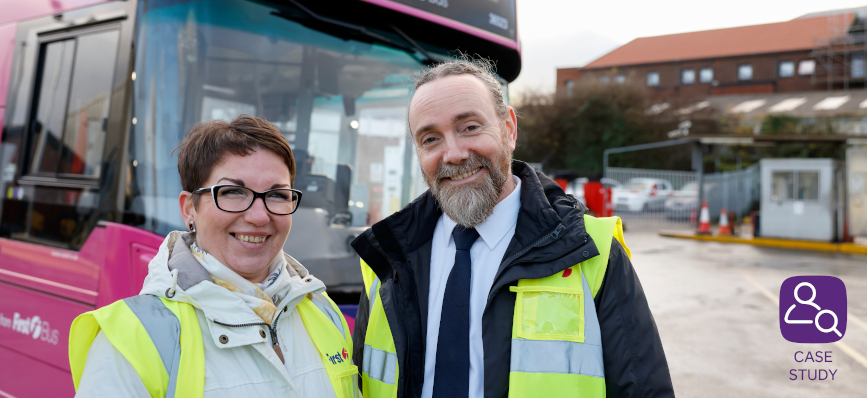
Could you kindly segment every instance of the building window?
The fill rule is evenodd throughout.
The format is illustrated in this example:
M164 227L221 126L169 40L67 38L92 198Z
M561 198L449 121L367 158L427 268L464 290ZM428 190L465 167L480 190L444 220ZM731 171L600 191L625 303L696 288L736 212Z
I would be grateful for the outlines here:
M851 77L856 78L865 78L865 59L864 54L853 54L851 60Z
M797 173L797 180L798 182L796 196L796 200L813 201L818 201L819 197L819 173L810 171L802 171Z
M740 65L738 68L738 80L745 81L752 80L753 74L753 70L751 65L749 64L743 64L745 65Z
M615 82L619 84L623 84L625 81L625 75L620 74L615 77Z
M684 69L682 72L681 80L682 84L687 85L695 83L695 70L693 69Z
M602 76L599 78L599 82L603 84L608 84L610 81L610 77L608 76Z
M819 173L814 171L774 171L772 177L772 187L771 200L777 202L797 200L796 201L819 201Z
M779 63L779 67L778 76L781 78L785 78L794 76L794 69L795 69L793 61L784 61Z
M701 83L709 83L713 81L714 74L713 73L713 68L709 67L708 67L700 69L699 78Z
M659 86L660 80L659 73L657 72L649 72L646 77L647 85L653 87Z
M775 171L773 173L772 180L771 201L784 201L793 199L794 187L794 172L786 171L788 172Z
M573 94L574 82L573 80L566 80L565 85L567 98L571 98Z
M815 60L804 60L799 63L798 74L802 76L807 75L813 75L815 68Z

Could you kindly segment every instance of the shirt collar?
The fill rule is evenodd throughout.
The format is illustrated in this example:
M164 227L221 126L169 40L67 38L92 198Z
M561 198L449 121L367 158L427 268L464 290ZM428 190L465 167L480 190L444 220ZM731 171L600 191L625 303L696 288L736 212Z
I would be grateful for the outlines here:
M514 190L505 198L496 205L492 213L484 223L475 227L481 238L489 248L489 250L493 250L517 221L518 215L520 208L520 196L521 180L512 174L512 176L515 186ZM448 234L448 241L450 245L453 243L452 231L458 224L443 212L444 232Z

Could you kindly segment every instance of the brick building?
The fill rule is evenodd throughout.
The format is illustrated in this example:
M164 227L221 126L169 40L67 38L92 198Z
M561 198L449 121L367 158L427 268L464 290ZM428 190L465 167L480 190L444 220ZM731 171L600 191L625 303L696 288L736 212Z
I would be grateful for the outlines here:
M592 82L613 84L624 83L645 85L655 92L655 97L701 97L754 94L767 94L856 89L865 87L865 56L864 23L858 16L858 11L867 11L863 8L809 14L790 21L749 26L639 38L624 45L580 68L562 68L557 70L557 92L568 96L580 84Z

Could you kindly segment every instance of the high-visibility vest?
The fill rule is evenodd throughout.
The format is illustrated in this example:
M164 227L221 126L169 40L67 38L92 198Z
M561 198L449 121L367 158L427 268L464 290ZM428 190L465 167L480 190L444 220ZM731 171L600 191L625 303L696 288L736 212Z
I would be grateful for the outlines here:
M78 390L89 350L100 329L109 341L135 369L152 398L171 397L204 397L205 360L201 329L193 306L150 295L140 295L118 301L103 308L80 315L73 322L70 333L69 354L74 386ZM325 295L314 294L306 296L297 307L299 314L323 361L331 362L326 370L337 398L356 398L358 390L356 384L358 368L351 363L352 342L347 323L337 306ZM331 360L339 355L343 361Z
M517 293L512 330L509 388L509 398L538 397L604 397L606 393L600 328L593 299L600 288L606 271L613 237L617 239L629 256L629 251L624 242L621 220L616 217L600 218L584 215L585 227L601 254L546 278L518 280L518 285L509 289ZM379 279L363 261L361 265L366 292L370 301L370 314L365 340L362 370L362 391L365 398L392 398L397 396L398 364L394 342L379 295Z

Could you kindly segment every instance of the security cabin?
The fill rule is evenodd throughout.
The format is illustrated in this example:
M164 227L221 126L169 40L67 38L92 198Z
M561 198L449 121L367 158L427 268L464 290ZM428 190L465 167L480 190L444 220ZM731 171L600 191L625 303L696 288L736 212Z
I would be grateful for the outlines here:
M842 236L843 206L838 204L839 198L838 189L842 188L844 179L842 163L831 159L761 159L761 206L760 229L762 237L831 242Z

